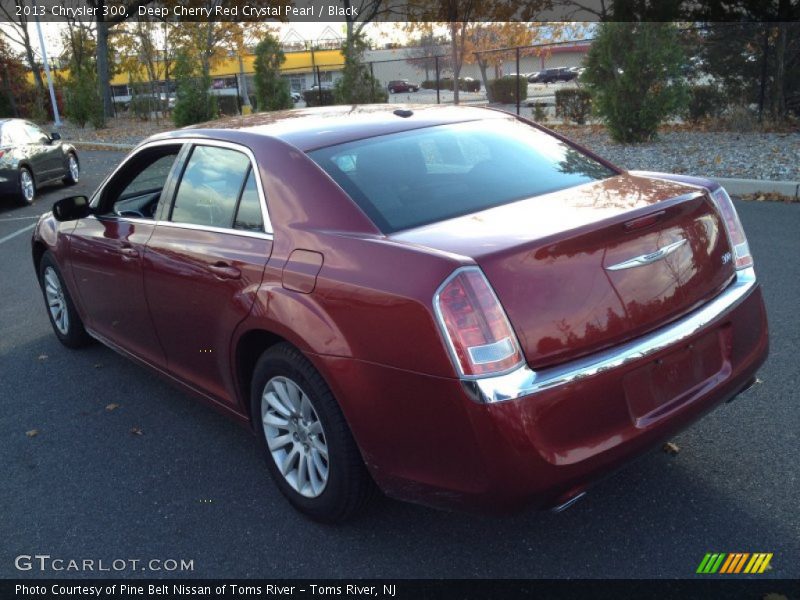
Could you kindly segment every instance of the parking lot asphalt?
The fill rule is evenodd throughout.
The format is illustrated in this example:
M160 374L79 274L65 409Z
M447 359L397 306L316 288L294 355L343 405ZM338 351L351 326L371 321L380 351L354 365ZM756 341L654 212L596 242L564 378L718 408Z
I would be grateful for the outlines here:
M764 288L771 328L771 356L760 373L763 384L713 412L673 440L681 450L674 456L656 450L595 486L583 501L561 514L526 512L502 518L437 511L380 498L357 522L335 528L309 522L290 508L270 481L250 433L100 344L77 352L62 347L52 333L30 260L30 230L7 238L30 224L59 197L89 192L123 155L115 152L83 152L83 180L76 188L47 187L32 207L15 208L5 199L0 206L0 559L0 577L177 576L206 577L366 577L609 578L692 577L705 552L774 552L769 577L800 578L800 521L798 517L800 404L800 324L800 204L738 203ZM193 571L59 572L15 569L15 556L41 554L68 560L193 560Z

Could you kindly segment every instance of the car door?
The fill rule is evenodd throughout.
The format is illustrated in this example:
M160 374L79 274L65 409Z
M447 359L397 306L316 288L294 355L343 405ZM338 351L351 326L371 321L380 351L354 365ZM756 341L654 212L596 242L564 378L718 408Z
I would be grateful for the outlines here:
M105 182L92 200L93 214L79 221L70 238L70 262L80 301L85 313L85 326L109 342L154 365L163 366L165 357L154 328L145 298L142 267L145 245L153 232L161 198L166 194L182 145L173 143L146 147L136 152Z
M242 147L223 143L203 142L193 146L186 160L180 180L176 183L173 201L147 243L144 266L145 294L157 332L165 351L169 371L178 378L222 402L234 402L234 386L230 361L230 343L235 327L249 314L272 247L272 238L257 167L251 153Z
M65 175L65 166L63 154L60 144L52 142L49 135L37 126L31 123L26 121L24 125L31 148L31 156L35 156L36 163L34 167L38 181L42 181L52 179Z

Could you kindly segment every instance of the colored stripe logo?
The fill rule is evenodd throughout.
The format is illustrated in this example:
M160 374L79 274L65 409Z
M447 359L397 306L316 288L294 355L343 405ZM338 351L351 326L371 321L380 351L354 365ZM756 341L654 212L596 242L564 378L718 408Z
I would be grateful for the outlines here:
M773 553L706 553L695 573L702 574L758 574L763 573L769 568Z

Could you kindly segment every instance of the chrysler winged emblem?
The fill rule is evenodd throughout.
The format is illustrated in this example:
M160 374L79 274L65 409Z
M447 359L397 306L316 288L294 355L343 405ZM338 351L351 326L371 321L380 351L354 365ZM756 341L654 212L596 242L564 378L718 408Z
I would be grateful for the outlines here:
M681 239L659 249L654 252L636 257L604 268L611 271L621 270L650 264L662 259L671 254L686 243L687 239Z

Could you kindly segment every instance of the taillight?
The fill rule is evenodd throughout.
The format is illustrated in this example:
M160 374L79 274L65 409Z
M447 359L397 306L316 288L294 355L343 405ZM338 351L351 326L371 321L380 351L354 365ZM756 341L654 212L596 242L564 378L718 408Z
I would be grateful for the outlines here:
M5 153L5 151L4 150L0 150L0 158L2 158Z
M735 268L740 269L753 266L753 262L746 236L737 213L731 199L724 188L720 187L710 195L715 204L717 209L723 218L733 251L735 262Z
M522 363L523 359L519 344L502 307L493 290L480 269L476 267L464 267L454 272L442 285L434 296L434 308L452 357L461 375L472 376L494 374L506 371Z

